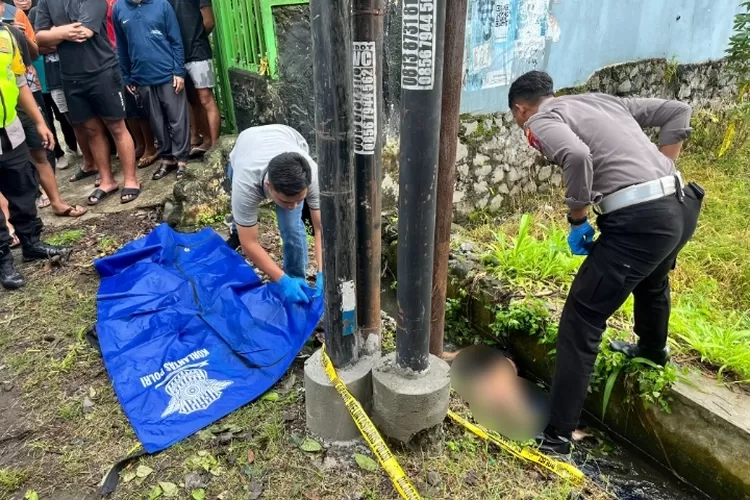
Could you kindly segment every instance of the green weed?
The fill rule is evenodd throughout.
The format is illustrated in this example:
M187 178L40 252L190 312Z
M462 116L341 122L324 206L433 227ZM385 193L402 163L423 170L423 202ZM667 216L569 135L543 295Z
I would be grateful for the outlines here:
M17 469L7 468L0 468L0 493L9 495L19 489L23 484L27 478L27 474L23 471Z
M83 239L85 235L85 231L82 229L71 229L54 235L50 237L46 240L49 244L56 245L71 245L77 243Z

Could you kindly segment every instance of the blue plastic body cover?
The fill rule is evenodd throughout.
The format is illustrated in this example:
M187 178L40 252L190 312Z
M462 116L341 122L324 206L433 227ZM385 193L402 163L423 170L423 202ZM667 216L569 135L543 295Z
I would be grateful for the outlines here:
M103 359L120 403L145 449L151 453L168 447L260 396L283 376L318 323L323 313L323 298L319 297L304 305L284 303L276 283L263 284L252 268L210 228L193 234L177 233L163 223L147 236L128 244L113 255L96 261L95 266L102 279L97 297L97 328ZM314 289L305 290L312 298Z

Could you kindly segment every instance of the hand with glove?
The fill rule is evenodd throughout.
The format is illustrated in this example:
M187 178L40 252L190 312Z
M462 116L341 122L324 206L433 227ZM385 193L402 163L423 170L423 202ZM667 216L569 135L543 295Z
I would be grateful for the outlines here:
M305 281L301 279L296 279L284 274L278 282L281 287L282 292L286 299L292 303L309 303L310 300L303 290L303 286L305 285Z
M572 225L567 240L571 250L574 255L589 255L589 250L593 244L594 240L595 230L586 219L581 225Z
M324 289L324 283L323 272L319 271L317 274L316 278L316 282L315 286L316 290L313 296L314 298L322 295L324 292L323 287Z

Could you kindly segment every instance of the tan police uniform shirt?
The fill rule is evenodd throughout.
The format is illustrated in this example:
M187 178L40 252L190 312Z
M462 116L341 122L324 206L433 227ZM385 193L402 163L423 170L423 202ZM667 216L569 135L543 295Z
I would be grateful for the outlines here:
M598 203L603 197L629 186L661 178L675 173L674 163L659 151L644 132L643 128L660 127L659 146L675 144L689 137L691 108L683 102L651 98L623 98L597 93L558 97L551 99L541 105L537 113L528 120L524 128L529 144L541 152L547 159L561 167L566 190L566 204L573 210Z

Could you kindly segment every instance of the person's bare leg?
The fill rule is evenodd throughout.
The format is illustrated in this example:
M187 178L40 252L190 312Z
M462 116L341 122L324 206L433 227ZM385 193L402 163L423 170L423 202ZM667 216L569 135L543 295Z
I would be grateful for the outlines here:
M154 138L150 123L150 120L146 119L139 120L143 139L145 146L143 156L145 157L156 156L157 154Z
M136 159L141 158L144 154L145 149L146 145L144 140L142 131L141 126L141 120L133 118L129 118L127 121L127 126L132 135L134 143L134 147L135 155Z
M111 170L109 141L106 136L104 125L99 117L95 117L84 122L83 126L85 130L92 158L92 162L98 169L101 178L100 189L106 192L110 192L118 187ZM124 125L124 121L120 121L125 132L127 139L130 144L130 157L131 165L134 161L134 148L131 137ZM83 147L81 151L86 151Z
M210 135L211 147L218 141L221 131L220 114L213 95L212 89L208 88L204 89L197 89L199 100L203 108L202 116L197 116L196 119L200 120L205 118L205 121L202 126L199 121L199 128L210 131ZM206 142L206 138L204 135L204 146Z
M82 170L86 171L97 170L98 168L94 161L89 141L88 133L83 125L74 125L74 131L77 141L80 150L83 158Z
M4 215L8 231L15 239L15 230L13 226L9 221L10 217L8 205L8 202L6 198L0 194L0 209Z
M104 123L109 130L114 140L117 150L118 156L122 164L124 177L124 188L141 188L136 176L135 153L133 141L124 120L120 120L112 121L108 120ZM104 183L104 177L101 182Z
M191 139L191 148L196 147L200 147L203 142L196 122L193 101L190 101L188 107L190 123ZM197 94L195 97L195 101L197 101ZM199 107L201 105L198 103Z
M69 209L71 205L63 201L59 192L56 179L52 167L47 159L47 155L45 149L31 149L30 154L39 174L39 181L50 202L51 206L55 214L62 214ZM77 210L75 215L81 215L85 213L85 209Z

